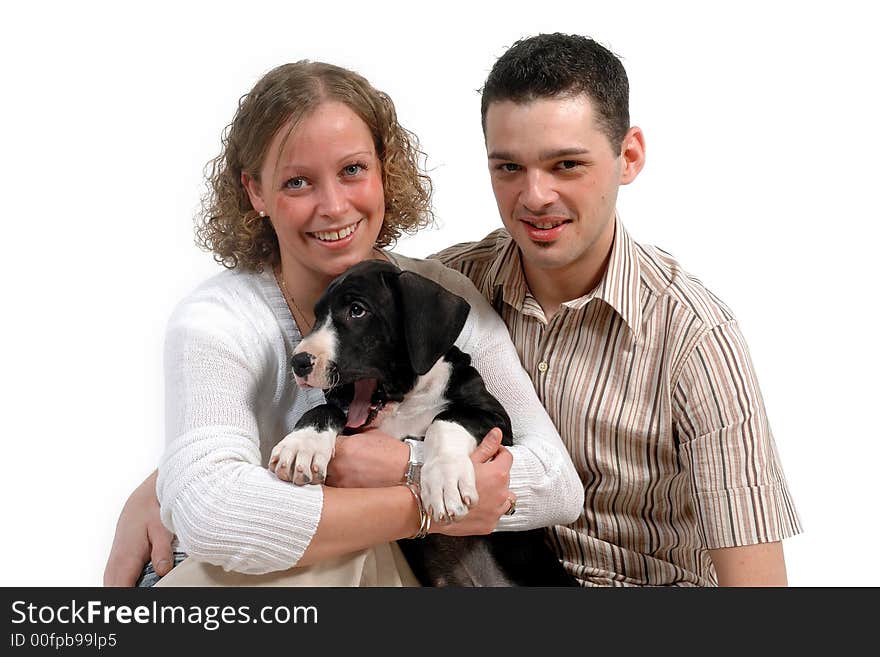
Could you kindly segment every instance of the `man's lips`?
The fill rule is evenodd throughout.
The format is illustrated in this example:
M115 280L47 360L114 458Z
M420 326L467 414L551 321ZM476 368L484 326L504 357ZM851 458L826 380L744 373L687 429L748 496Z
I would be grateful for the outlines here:
M566 227L571 221L570 219L554 217L530 217L518 219L523 225L530 239L539 242L547 242L554 241L560 238Z

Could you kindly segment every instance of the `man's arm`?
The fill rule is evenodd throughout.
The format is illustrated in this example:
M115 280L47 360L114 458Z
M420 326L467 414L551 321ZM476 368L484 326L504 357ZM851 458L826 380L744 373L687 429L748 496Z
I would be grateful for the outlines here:
M788 490L770 429L761 393L744 339L734 319L711 328L702 335L682 365L672 402L679 447L679 460L692 482L693 498L706 546L715 565L720 586L786 586L786 573L780 540L801 532L800 523Z
M782 542L776 542L710 550L709 553L717 573L719 586L734 587L787 587L787 581Z
M152 560L155 572L162 577L172 568L172 557L171 542L173 535L165 528L160 519L156 488L157 471L153 471L133 492L126 503L119 517L112 547L104 573L104 586L128 587L134 586L148 560Z

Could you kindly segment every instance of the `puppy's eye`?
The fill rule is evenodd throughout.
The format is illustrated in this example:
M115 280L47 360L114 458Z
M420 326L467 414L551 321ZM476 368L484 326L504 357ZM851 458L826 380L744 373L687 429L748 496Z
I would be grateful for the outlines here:
M365 308L356 302L351 304L349 311L350 317L354 319L360 318L364 316L366 312Z

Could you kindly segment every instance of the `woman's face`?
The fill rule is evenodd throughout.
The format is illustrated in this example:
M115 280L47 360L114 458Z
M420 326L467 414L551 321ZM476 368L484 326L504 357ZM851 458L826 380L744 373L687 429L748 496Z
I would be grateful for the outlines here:
M290 126L284 125L274 137L260 171L259 183L243 174L243 180L254 208L267 214L277 234L286 278L291 281L294 276L316 275L323 279L333 278L358 262L368 258L382 226L385 210L381 167L369 128L349 107L339 102L329 101L320 105L293 130L281 147Z

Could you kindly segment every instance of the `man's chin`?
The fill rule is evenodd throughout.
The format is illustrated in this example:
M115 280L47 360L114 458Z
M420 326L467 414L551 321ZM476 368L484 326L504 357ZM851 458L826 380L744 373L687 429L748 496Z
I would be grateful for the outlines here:
M571 264L572 258L563 240L548 242L534 242L530 240L524 240L524 242L517 242L523 259L530 267L545 270L555 270L566 267Z

